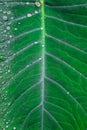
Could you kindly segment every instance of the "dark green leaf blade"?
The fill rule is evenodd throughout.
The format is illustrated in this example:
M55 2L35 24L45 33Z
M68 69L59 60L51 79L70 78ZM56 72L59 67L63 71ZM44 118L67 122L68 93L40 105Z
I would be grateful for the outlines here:
M7 1L1 2L0 6L3 13L4 14L0 13L1 19L1 28L0 26L1 34L1 64L0 62L1 70L1 86L0 91L1 95L0 106L0 124L1 130L64 130L87 130L87 21L87 7L86 0L70 0L54 0L56 1L50 0L29 1L21 0L16 1L10 0L12 1ZM4 43L4 47L2 46Z

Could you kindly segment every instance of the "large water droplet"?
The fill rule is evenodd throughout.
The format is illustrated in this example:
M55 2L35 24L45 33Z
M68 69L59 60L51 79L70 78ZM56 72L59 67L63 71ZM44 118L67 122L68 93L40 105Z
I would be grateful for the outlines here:
M7 21L8 19L8 17L4 15L3 18L4 21Z
M40 2L35 2L35 5L38 7L40 7L41 3L40 5Z
M10 30L10 26L7 26L7 30Z

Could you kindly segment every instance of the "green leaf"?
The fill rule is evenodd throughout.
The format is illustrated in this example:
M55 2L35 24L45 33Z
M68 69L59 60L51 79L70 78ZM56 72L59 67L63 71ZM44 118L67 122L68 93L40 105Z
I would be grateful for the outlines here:
M1 47L0 56L0 80L1 84L0 91L0 130L87 130L87 21L87 5L86 0L29 0L31 1L23 0L5 0L3 1L1 0L0 5L0 43L0 49Z

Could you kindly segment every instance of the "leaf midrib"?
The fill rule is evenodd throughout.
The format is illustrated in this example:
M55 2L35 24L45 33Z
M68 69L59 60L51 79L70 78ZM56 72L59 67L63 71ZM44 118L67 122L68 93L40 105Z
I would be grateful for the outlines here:
M41 36L42 42L42 71L41 69L42 73L42 77L41 75L42 79L42 83L41 94L42 99L41 100L42 108L41 112L42 110L41 114L42 112L41 116L42 114L41 119L42 117L41 122L41 130L45 129L44 128L44 88L45 84L44 86L45 72L45 17L44 4L44 0L42 0L40 1L42 5L41 10L42 20L41 18L42 22L41 20L42 32L42 38Z

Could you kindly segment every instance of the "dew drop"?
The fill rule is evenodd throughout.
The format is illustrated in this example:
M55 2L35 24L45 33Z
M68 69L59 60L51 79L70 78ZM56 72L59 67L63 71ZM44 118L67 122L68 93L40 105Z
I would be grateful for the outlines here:
M5 123L8 124L8 122Z
M8 105L9 107L11 103L8 103Z
M10 44L10 41L8 41L7 44Z
M6 30L4 30L4 33L6 33Z
M13 55L15 56L17 54L14 53Z
M39 60L42 60L42 58L39 58Z
M42 45L43 48L45 45Z
M10 22L7 24L10 25L12 23Z
M4 15L3 18L4 21L7 21L8 19L8 17Z
M11 14L11 11L8 11L7 14Z
M40 2L35 2L35 5L38 7L40 7L41 3L40 5Z
M6 125L6 128L8 128L8 125Z
M15 18L11 17L12 20Z
M34 44L38 44L37 40L35 43L34 41Z
M10 30L10 26L7 26L7 30Z
M8 91L4 92L7 93L7 92Z
M27 2L26 1L26 5L29 5L31 3Z
M0 76L0 79L2 79L2 76Z
M0 10L1 13L3 11L1 10Z
M5 14L6 12L7 11L2 12Z
M41 30L43 30L43 27L41 27Z
M67 91L68 96L69 94L69 92Z
M10 72L10 70L7 71Z
M35 14L38 14L38 12L39 11L35 10Z
M8 36L11 38L12 38L12 35Z
M16 130L16 127L13 127L13 130Z
M29 66L30 65L25 66L28 68Z
M14 30L17 30L17 28L14 28Z
M27 17L31 17L33 15L29 13L28 12Z
M19 21L18 24L21 24Z

